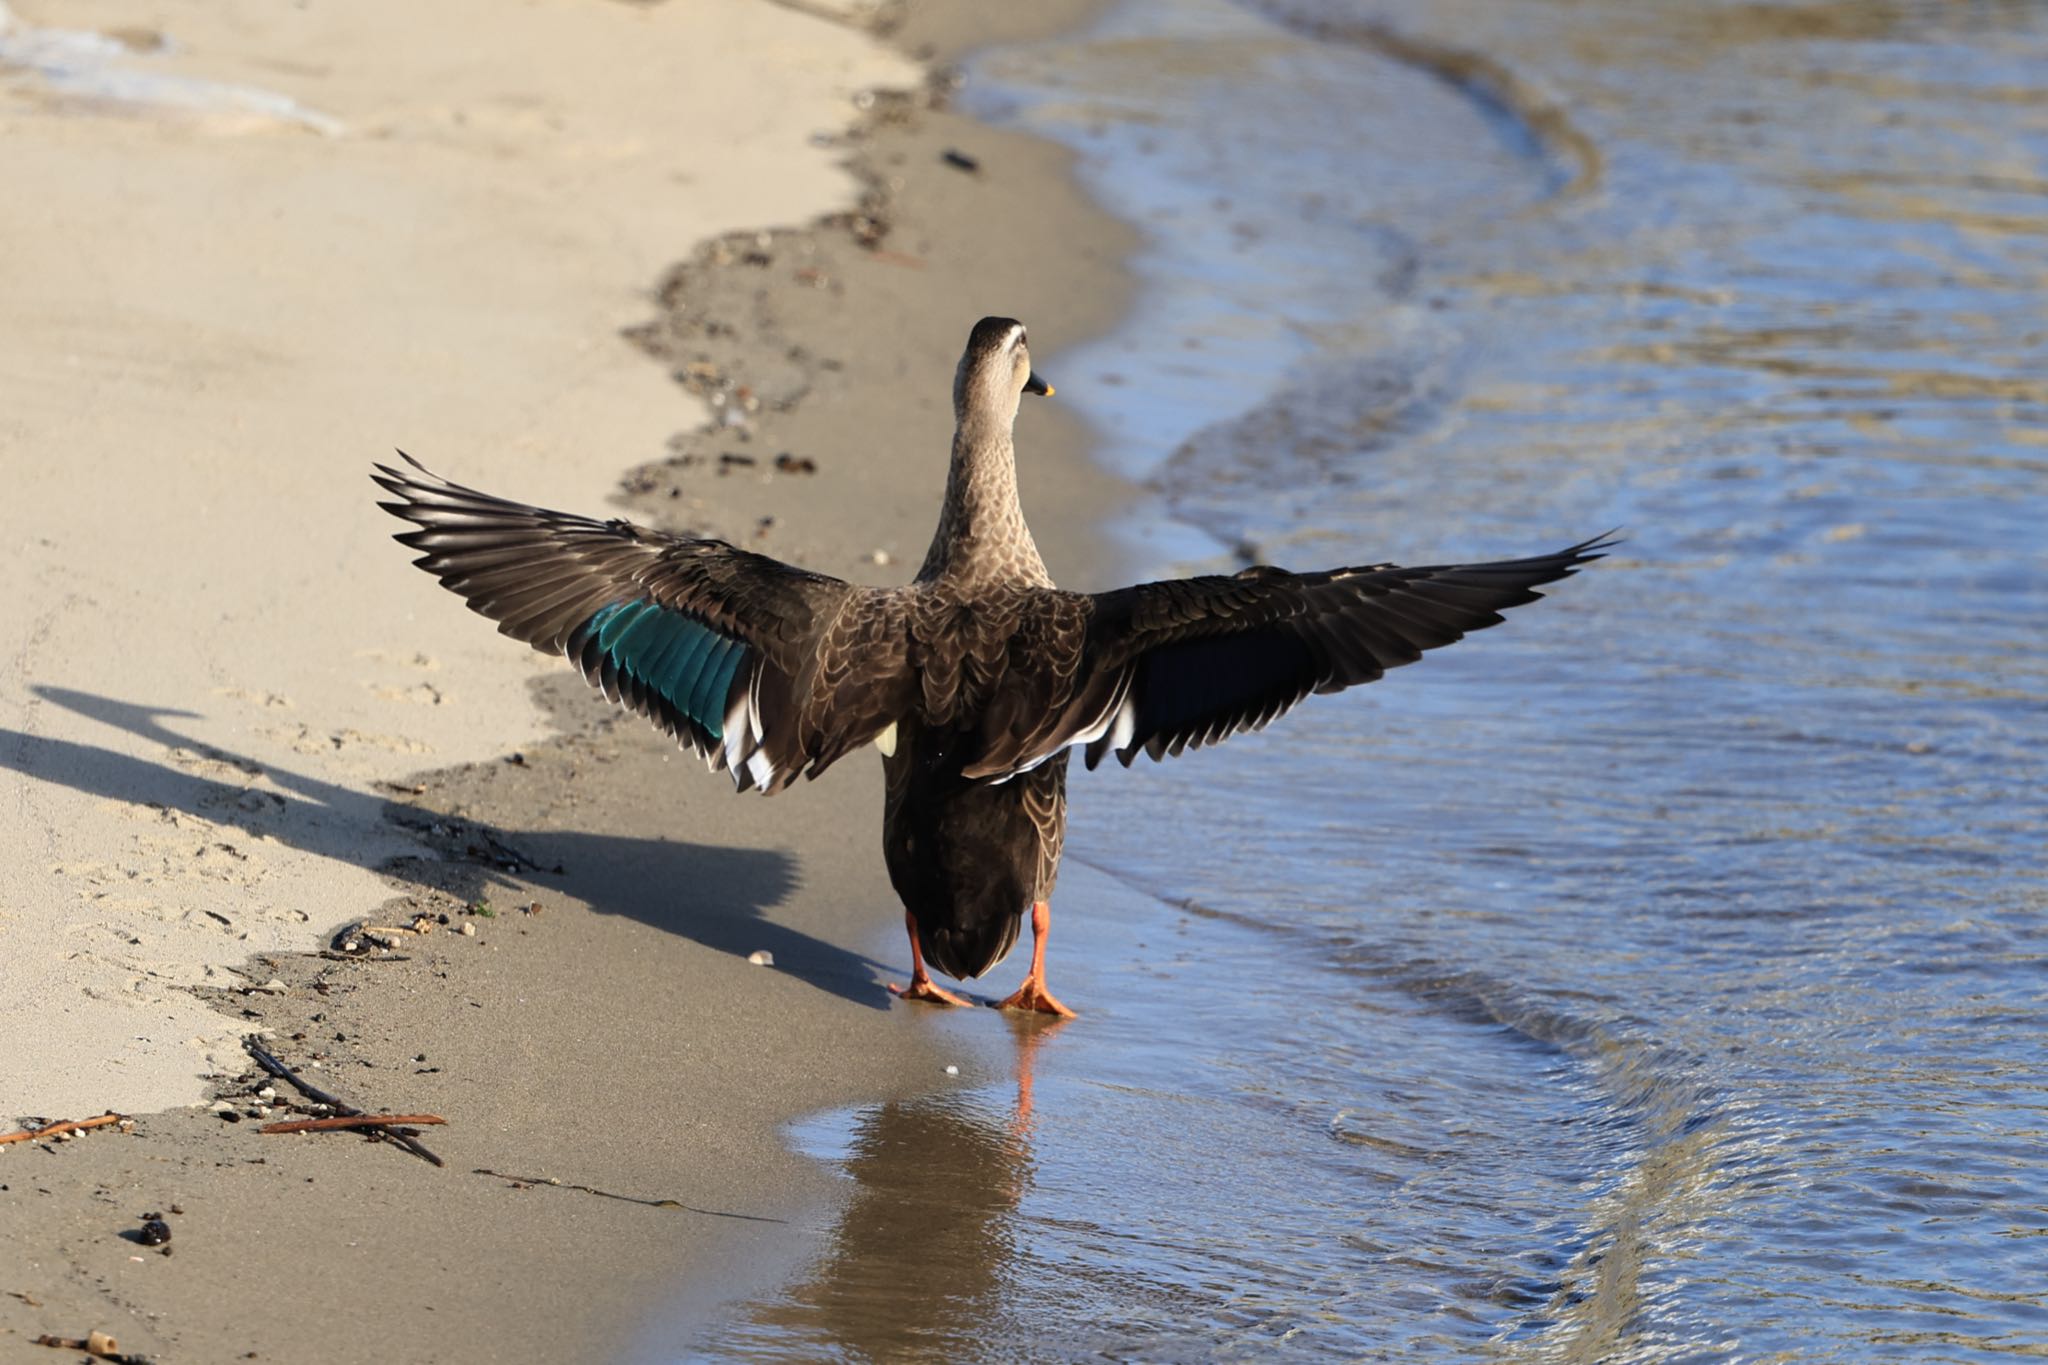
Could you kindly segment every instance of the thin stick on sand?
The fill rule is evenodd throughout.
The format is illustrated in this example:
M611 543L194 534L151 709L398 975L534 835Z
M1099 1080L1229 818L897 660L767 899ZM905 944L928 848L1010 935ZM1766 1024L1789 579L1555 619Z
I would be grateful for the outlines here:
M254 1060L269 1074L288 1083L309 1099L334 1109L339 1116L370 1119L370 1124L363 1129L371 1135L396 1143L438 1167L445 1166L445 1162L414 1139L385 1125L392 1121L389 1116L366 1115L364 1111L311 1084L271 1054L252 1038L245 1038L245 1047Z
M447 1123L443 1117L425 1114L359 1114L324 1118L278 1122L265 1125L257 1131L262 1134L274 1134L370 1128L392 1125L439 1125Z
M0 1144L5 1144L42 1139L121 1122L126 1116L110 1111L99 1116L83 1120L57 1122L40 1129L24 1130L0 1135Z

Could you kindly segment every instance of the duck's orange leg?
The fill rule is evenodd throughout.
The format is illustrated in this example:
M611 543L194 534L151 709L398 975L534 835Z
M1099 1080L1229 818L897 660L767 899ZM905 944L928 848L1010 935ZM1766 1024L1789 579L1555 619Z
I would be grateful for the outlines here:
M1016 992L998 1004L997 1008L1034 1011L1066 1018L1074 1017L1074 1012L1052 996L1045 986L1044 967L1046 944L1049 933L1050 911L1048 901L1037 901L1033 904L1031 921L1034 938L1031 966L1024 980Z
M963 1006L970 1005L969 1001L935 984L929 977L921 953L915 916L906 911L906 924L910 941L913 971L910 983L906 986L888 985L889 991L906 999L924 1000L935 1003Z

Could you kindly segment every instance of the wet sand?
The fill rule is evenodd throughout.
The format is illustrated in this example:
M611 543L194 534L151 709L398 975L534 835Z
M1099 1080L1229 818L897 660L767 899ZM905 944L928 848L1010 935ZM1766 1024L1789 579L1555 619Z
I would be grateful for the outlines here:
M616 717L561 668L504 640L405 563L364 475L397 442L447 476L534 501L699 529L862 581L901 581L923 551L944 473L951 364L975 316L1016 312L1053 355L1116 316L1127 236L1079 200L1057 149L970 124L897 52L943 61L979 33L969 6L940 6L877 38L770 5L567 10L515 34L441 11L416 51L539 42L563 58L521 96L449 73L378 67L395 35L240 25L178 34L184 74L241 88L255 82L343 125L338 140L263 104L158 118L22 79L6 87L7 158L46 187L7 382L12 598L0 753L15 776L0 924L7 956L0 1104L8 1120L132 1112L134 1131L0 1148L0 1342L103 1330L157 1359L599 1359L644 1347L649 1311L745 1291L815 1250L801 1215L829 1197L830 1179L782 1147L780 1124L822 1106L918 1094L1011 1033L1004 1020L891 1004L897 912L878 856L879 765L865 755L774 801L735 797L632 717ZM1026 411L1024 494L1054 573L1080 587L1095 581L1094 525L1123 492L1086 462L1080 424L1054 401ZM259 1077L236 1043L253 1029L304 1075L363 1108L444 1116L423 1138L445 1167L348 1135L258 1136ZM340 925L426 914L436 930L374 960L317 955ZM162 1211L171 1255L122 1238ZM752 132L702 143L658 131L729 123ZM1033 12L1037 31L1073 20L1078 5ZM858 208L791 230L835 197ZM59 5L20 22L79 24Z

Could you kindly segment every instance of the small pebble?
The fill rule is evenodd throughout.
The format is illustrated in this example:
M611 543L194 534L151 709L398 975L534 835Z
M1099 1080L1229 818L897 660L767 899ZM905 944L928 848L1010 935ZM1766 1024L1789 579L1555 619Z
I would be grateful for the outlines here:
M138 1241L145 1246L162 1246L171 1240L171 1231L167 1223L159 1216L150 1216L143 1224L138 1235Z
M210 1112L217 1114L226 1113L234 1108L233 1104L225 1100L217 1100L209 1106Z
M751 964L759 966L774 966L774 958L771 952L764 950L756 950L750 954L748 960Z
M956 1077L959 1073L959 1069L957 1065L948 1064L945 1068L945 1074Z
M465 936L475 936L476 930L473 923L466 922L461 925L461 933Z
M255 1098L267 1102L277 1097L274 1087L266 1085L255 1092Z
M886 566L894 562L893 557L888 551L879 548L872 551L869 557L871 562L879 566Z

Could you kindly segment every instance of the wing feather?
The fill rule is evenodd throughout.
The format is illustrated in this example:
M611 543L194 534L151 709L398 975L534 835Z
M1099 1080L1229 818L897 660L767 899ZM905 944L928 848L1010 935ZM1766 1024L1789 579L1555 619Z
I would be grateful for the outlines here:
M514 638L565 657L608 699L643 715L744 788L779 791L801 774L814 777L839 756L872 740L908 706L912 679L905 660L903 611L896 592L858 587L714 540L668 535L616 519L603 521L517 503L441 479L401 452L409 470L378 464L373 479L396 499L379 505L417 527L395 538L421 553L415 562Z
M1157 760L1270 724L1312 694L1331 693L1378 679L1387 671L1502 621L1502 611L1540 599L1536 587L1567 577L1616 542L1603 535L1546 555L1489 563L1418 567L1379 564L1300 574L1262 565L1236 575L1167 580L1089 596L1047 591L1045 613L1084 603L1083 624L1068 632L1060 647L1079 660L1068 694L1037 710L1037 728L1020 727L1000 695L989 709L1005 723L984 729L984 751L967 775L1000 779L1037 765L1067 746L1081 745L1089 768L1112 752L1125 767L1141 752Z

